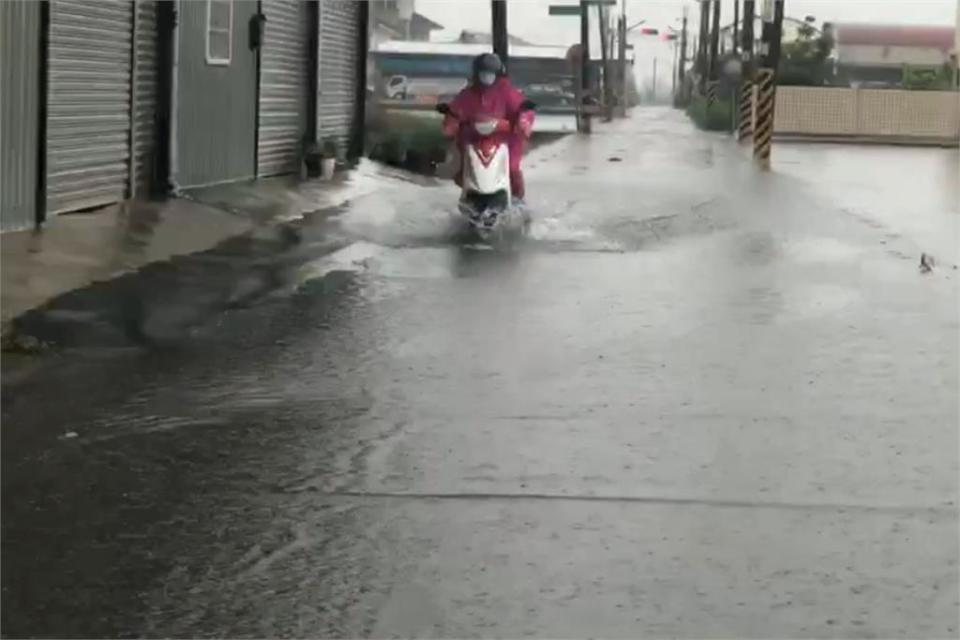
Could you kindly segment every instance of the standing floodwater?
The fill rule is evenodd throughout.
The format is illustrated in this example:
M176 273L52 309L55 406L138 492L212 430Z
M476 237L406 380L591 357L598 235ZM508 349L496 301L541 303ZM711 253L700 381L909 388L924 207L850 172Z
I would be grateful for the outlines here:
M136 320L143 340L129 340L110 283L65 299L32 322L84 326L69 350L42 359L38 375L20 375L3 389L3 631L8 636L429 637L951 637L956 635L958 494L956 150L913 150L907 167L896 149L784 147L782 170L758 174L728 139L695 133L675 111L646 109L586 139L572 137L538 149L528 159L528 202L534 217L529 236L515 252L459 247L442 236L457 195L453 187L404 182L356 199L332 218L318 215L286 227L287 240L239 244L115 285L144 291ZM921 173L928 177L909 204L893 196ZM939 266L926 275L916 269L921 252L936 253ZM214 308L203 322L182 323L182 310ZM872 179L877 166L892 167L889 181Z

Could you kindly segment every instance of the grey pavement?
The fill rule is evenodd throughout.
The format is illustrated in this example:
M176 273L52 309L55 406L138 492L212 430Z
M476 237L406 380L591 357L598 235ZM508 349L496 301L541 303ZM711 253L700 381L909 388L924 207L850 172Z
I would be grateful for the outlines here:
M57 216L46 223L41 231L27 230L0 235L2 262L0 296L0 315L4 323L65 293L125 274L156 262L207 250L233 237L267 227L317 210L336 206L379 187L386 176L369 163L359 171L341 175L331 182L315 180L301 182L285 177L194 189L183 197L159 201L134 200L87 212Z
M73 295L25 318L25 328L63 339L63 348L3 385L3 634L10 636L430 637L943 638L958 634L958 382L958 151L776 145L774 173L759 173L729 138L696 132L676 111L650 108L609 126L538 149L529 157L528 191L536 220L531 238L514 254L450 245L444 234L455 190L396 180L331 211ZM923 251L938 256L931 274L917 270Z

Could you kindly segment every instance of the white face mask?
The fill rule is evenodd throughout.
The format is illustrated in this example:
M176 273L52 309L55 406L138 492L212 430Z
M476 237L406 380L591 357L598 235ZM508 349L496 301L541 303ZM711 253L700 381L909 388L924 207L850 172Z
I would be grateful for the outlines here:
M487 71L483 71L478 74L478 79L481 85L490 87L496 79L496 73Z

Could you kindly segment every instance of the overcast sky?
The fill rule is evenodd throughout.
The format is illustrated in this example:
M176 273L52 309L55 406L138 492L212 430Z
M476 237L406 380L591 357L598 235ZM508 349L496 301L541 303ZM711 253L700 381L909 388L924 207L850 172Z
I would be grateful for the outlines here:
M883 23L955 25L958 0L786 0L785 11L788 16L801 18L807 15L814 15L818 21L850 21ZM553 4L578 4L571 0L508 0L508 24L512 34L543 44L569 44L579 39L579 23L576 17L548 17L548 5ZM463 29L490 31L489 0L416 0L417 11L444 25L447 31L436 35L444 39L453 37ZM628 19L632 22L644 18L653 26L661 28L675 24L685 5L689 5L691 19L696 19L698 2L691 0L627 0ZM733 17L733 0L723 0L722 15L726 24Z

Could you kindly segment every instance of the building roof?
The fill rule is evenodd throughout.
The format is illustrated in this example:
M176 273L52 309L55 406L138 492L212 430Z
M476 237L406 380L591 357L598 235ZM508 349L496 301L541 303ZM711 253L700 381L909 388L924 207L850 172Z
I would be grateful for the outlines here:
M821 29L814 24L810 23L805 20L784 16L784 32L791 29L795 30L804 25L807 25L813 29L815 38L820 35ZM759 15L754 19L755 25L754 30L755 38L759 39L761 37L763 20ZM721 28L721 33L728 34L733 31L734 25L732 22ZM738 25L738 29L742 29L742 21Z
M492 44L492 34L487 32L463 29L455 42L467 43ZM508 34L508 42L513 45L534 46L533 43L516 36Z
M832 23L837 45L864 45L933 48L948 50L954 48L955 31L953 27L933 26L883 25L854 23Z
M431 31L438 30L442 30L444 27L440 24L415 11L411 17L411 26L415 28L422 28Z
M378 44L374 51L380 53L394 53L456 55L476 55L491 51L489 44L451 42L450 43L395 41L389 41ZM568 47L562 46L514 46L510 48L510 57L515 57L565 59L568 51Z
M404 22L400 17L395 7L388 7L386 8L379 8L373 15L373 19L376 27L389 30L402 36L405 33ZM418 29L428 31L442 30L444 26L415 11L410 18L410 25L412 29Z

